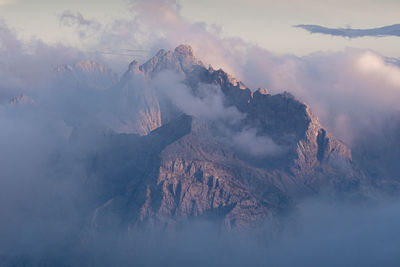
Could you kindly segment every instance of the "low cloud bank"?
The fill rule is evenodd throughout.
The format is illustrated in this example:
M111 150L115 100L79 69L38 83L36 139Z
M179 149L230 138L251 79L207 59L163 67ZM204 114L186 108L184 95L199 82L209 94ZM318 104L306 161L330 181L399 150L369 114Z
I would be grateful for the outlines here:
M46 266L91 266L108 266L112 265L125 266L139 265L144 266L264 266L268 265L277 266L341 266L345 265L358 266L396 265L400 259L398 248L400 244L398 224L400 223L400 218L397 213L399 206L390 200L373 205L355 205L331 203L320 199L313 199L300 205L295 221L288 221L279 233L272 234L261 229L244 232L225 232L212 222L202 221L192 221L175 232L167 232L156 229L149 229L138 232L132 230L128 236L113 231L97 235L82 242L75 243L64 234L66 229L63 223L53 223L49 225L48 221L40 221L47 227L38 232L35 227L23 225L23 231L15 235L25 241L26 250L22 250L20 243L16 248L14 242L8 243L7 250L2 250L0 257L0 264L16 266L27 264ZM3 255L12 250L18 257L7 255Z

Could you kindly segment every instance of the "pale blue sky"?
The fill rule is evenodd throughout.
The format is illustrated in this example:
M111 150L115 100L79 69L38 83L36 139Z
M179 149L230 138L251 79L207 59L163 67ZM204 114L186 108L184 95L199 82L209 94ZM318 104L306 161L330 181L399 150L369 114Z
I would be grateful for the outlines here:
M372 49L386 56L395 57L400 57L400 37L387 37L383 38L365 37L351 40L340 37L333 37L316 34L312 35L300 29L291 27L297 24L317 24L329 27L345 27L368 28L400 23L400 0L284 0L280 1L270 0L207 0L198 1L190 0L181 0L181 14L190 21L201 21L210 24L215 23L222 27L224 34L228 36L238 36L249 42L256 43L270 51L282 54L287 53L302 55L318 51L333 51L342 50L349 47ZM127 8L127 0L0 0L0 15L8 25L16 29L20 37L27 38L34 36L38 37L49 43L62 42L69 44L77 45L77 38L59 25L59 17L65 10L78 11L88 18L92 18L102 22L106 22L119 17L128 17L132 15Z

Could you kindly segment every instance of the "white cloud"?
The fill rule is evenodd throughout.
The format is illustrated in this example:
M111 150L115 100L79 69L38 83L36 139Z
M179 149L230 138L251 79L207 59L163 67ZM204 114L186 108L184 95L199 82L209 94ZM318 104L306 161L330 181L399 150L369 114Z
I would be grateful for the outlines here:
M261 136L257 135L256 129L251 128L242 131L238 133L233 134L232 140L230 140L239 151L255 156L265 156L276 155L282 152L282 148L277 145L270 137L266 136Z
M183 84L177 75L171 72L167 71L158 74L155 79L154 83L157 91L166 99L172 103L180 110L189 115L191 115L209 122L214 122L215 127L218 127L218 138L224 143L243 153L254 156L267 156L276 155L282 152L282 148L277 145L270 137L263 135L258 135L256 128L247 128L240 130L235 130L231 129L230 125L239 124L245 118L245 114L241 113L236 107L228 107L224 105L224 96L220 87L215 85L211 85L203 84L196 90L197 94L194 94L192 89Z
M244 117L235 107L224 107L224 97L220 88L215 85L201 85L201 87L198 91L202 95L194 95L192 89L183 84L181 79L173 72L166 71L157 75L154 83L156 87L157 91L161 93L163 97L170 100L173 104L186 114L207 120L219 120L221 119L233 121L238 121Z
M389 86L392 86L400 88L400 68L394 65L386 63L384 59L378 55L371 52L365 52L358 58L356 67L358 68L361 73L367 77L371 77L371 75L376 79L385 84Z

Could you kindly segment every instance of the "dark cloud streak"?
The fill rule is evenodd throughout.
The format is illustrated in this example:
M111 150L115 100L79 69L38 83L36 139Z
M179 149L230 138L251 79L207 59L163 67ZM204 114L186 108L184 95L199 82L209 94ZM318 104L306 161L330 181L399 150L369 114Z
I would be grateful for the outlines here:
M400 36L400 24L395 24L376 28L366 29L339 28L331 28L325 27L318 25L313 25L300 24L292 27L301 28L311 33L316 33L328 35L345 37L349 38L370 37L381 37L396 36Z

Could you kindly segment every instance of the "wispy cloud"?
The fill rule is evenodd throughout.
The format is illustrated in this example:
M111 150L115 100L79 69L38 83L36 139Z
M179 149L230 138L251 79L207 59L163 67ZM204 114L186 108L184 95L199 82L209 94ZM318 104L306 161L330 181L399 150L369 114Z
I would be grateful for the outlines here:
M293 27L301 28L311 33L317 33L335 36L339 36L351 38L356 38L369 36L376 37L400 36L400 24L395 24L376 28L366 29L339 28L331 28L325 27L318 25L310 25L300 24Z
M98 23L96 21L87 19L80 13L79 12L75 13L74 13L70 11L66 11L61 15L60 19L60 23L63 24L70 26L73 25L88 26L97 25Z
M79 37L82 39L87 38L89 34L97 31L101 29L101 24L94 20L92 20L85 18L80 12L74 13L70 11L64 11L64 12L60 17L59 21L61 26L76 27L78 31Z

